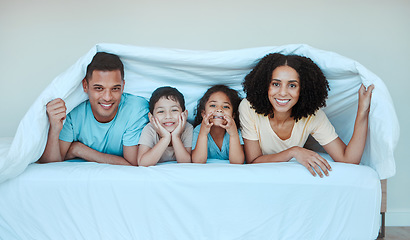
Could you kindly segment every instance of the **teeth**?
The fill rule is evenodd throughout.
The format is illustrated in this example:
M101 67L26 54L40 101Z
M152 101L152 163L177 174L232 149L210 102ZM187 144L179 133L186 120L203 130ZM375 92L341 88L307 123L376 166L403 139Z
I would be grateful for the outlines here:
M283 104L288 102L291 100L282 100L276 99L276 101Z
M175 123L164 123L165 126L170 126L174 124Z
M219 119L223 119L223 117L221 116L215 116L213 117L214 119L218 118Z
M103 106L108 107L112 105L113 104L100 104Z

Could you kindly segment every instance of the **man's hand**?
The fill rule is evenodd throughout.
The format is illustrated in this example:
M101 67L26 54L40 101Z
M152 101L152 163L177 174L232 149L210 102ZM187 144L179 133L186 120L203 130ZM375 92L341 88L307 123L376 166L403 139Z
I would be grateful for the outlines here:
M47 113L50 123L50 131L52 131L59 134L63 127L63 122L66 118L66 108L65 103L61 98L57 98L47 103L46 108Z

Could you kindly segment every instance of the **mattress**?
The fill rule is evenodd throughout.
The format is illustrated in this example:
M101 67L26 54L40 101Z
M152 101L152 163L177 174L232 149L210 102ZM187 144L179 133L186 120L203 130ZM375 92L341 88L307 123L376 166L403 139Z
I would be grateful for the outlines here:
M301 165L295 162L242 165L229 164L225 161L209 160L210 164L181 164L171 163L148 167L117 166L87 162L67 162L43 164L30 164L22 174L0 184L0 239L134 239L146 240L151 239L213 239L316 239L330 240L335 239L376 239L380 223L380 206L381 198L380 181L378 175L371 167L331 162L333 171L325 178L314 177Z

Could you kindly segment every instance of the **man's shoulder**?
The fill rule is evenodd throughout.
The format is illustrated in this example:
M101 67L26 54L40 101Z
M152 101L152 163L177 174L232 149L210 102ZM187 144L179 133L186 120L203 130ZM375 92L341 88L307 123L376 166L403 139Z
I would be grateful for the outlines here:
M128 93L123 93L122 96L122 107L129 108L138 108L136 109L143 108L148 108L148 101L144 98L140 96L136 96Z
M85 100L87 101L84 101L72 109L68 114L72 116L85 116L87 111L87 108L89 100Z

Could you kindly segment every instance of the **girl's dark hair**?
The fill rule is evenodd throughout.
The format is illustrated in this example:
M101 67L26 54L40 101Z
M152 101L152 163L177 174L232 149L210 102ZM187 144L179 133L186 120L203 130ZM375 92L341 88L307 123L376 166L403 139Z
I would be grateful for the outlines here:
M300 91L299 100L292 109L291 116L297 121L304 117L314 114L319 108L326 106L326 101L328 94L329 84L321 69L309 58L296 55L285 55L277 53L267 55L261 59L250 73L245 78L244 82L242 83L247 99L258 114L263 114L267 116L273 117L273 107L268 98L268 90L271 83L272 73L278 66L288 66L292 68L298 73L300 81Z
M160 87L155 90L152 94L149 101L149 110L152 115L155 105L158 101L160 99L163 97L178 102L182 109L182 111L185 111L185 101L184 97L181 92L180 92L175 88L168 86L164 86L166 87Z
M239 130L240 126L240 125L238 108L241 101L241 98L236 90L232 89L225 85L214 85L206 91L202 98L198 100L198 102L195 113L194 126L194 127L200 124L201 124L202 120L203 120L202 113L205 109L205 105L206 103L209 99L212 94L218 92L222 92L226 94L230 101L232 105L233 109L233 117L236 125Z

